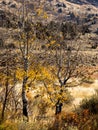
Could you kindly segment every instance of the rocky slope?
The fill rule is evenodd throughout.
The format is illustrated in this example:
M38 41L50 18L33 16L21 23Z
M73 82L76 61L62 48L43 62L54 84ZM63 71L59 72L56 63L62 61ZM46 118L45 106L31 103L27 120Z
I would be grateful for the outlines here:
M35 0L37 1L31 0L25 0L26 6L31 12L34 15L36 15L36 11L39 7L44 9L43 10L47 13L49 19L47 20L57 19L66 20L70 20L75 18L76 17L84 17L88 15L89 14L93 14L98 15L97 13L98 11L98 1L96 0L92 1L94 0ZM8 11L13 13L17 15L22 6L22 1L24 0L0 0L0 14L2 9L3 10L4 10L8 12Z

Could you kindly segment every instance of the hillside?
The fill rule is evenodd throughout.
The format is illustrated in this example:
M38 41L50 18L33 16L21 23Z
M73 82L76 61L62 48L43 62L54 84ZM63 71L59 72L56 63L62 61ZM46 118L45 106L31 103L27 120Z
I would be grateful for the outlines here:
M93 5L97 7L98 5L98 1L96 0L67 0L67 1L77 4L81 5L85 4L89 4Z
M72 14L70 13L74 13L75 17L79 16L80 17L84 17L88 15L89 14L97 14L98 10L97 3L98 5L98 2L96 1L92 2L94 1L86 0L87 1L83 0L58 0L60 1L54 0L35 0L37 1L31 0L32 1L26 0L25 3L26 1L27 9L28 7L31 11L32 15L35 15L37 7L38 9L40 4L44 10L45 11L47 12L49 19L56 19L54 20L61 18L62 20L66 19L65 20L71 19L70 15ZM4 10L9 11L15 14L16 15L18 14L18 10L21 8L22 4L22 0L1 0L0 2L0 6L1 10Z

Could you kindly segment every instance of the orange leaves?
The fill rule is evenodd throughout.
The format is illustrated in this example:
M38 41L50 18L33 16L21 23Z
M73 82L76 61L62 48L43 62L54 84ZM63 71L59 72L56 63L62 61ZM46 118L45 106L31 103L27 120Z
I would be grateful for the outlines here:
M26 93L26 97L30 100L28 101L32 101L34 98L32 94L32 92L28 91Z
M78 126L83 124L87 122L88 119L89 121L89 112L86 108L84 111L80 111L79 113L73 112L71 112L67 114L63 114L62 116L62 120L66 122L67 124L78 125Z
M56 40L52 40L52 37L49 37L50 41L51 42L47 44L47 47L50 47L55 48L60 47L59 41L58 43Z
M56 42L57 41L53 40L49 43L52 45L56 43Z
M84 109L82 113L84 116L85 117L89 115L89 110L88 109Z

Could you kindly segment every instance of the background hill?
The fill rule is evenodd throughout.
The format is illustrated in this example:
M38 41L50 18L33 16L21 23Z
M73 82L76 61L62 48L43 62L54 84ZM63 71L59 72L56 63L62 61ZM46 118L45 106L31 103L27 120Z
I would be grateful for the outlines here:
M62 23L63 22L69 21L74 22L81 25L84 24L88 25L93 32L97 32L98 20L98 1L96 0L35 0L25 0L25 5L27 9L27 12L29 12L29 16L31 17L33 22L39 21L44 22L42 21L46 22L46 23L51 21L60 22ZM17 18L21 17L22 16L23 8L23 0L0 0L0 27L2 27L2 23L6 24L7 23L9 23L15 27L16 25L15 23ZM4 22L6 21L6 23Z
M67 1L77 4L81 5L86 4L90 4L96 6L98 6L98 1L96 0L67 0Z
M55 19L68 20L73 19L73 18L78 16L79 17L84 17L88 15L89 14L96 14L97 16L98 8L98 1L96 0L35 0L37 1L31 0L25 0L26 4L28 9L31 10L32 14L35 15L36 15L36 9L38 9L41 5L41 9L42 7L47 13L49 18L48 20L54 19L57 20ZM22 0L1 0L0 3L0 8L1 8L0 10L4 10L9 11L17 15L17 10L19 10L21 8L22 4Z

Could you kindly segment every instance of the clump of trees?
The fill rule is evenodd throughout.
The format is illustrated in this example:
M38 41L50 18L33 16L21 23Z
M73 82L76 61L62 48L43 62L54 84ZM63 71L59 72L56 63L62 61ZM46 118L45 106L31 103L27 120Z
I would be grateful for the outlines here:
M84 35L86 33L90 33L91 32L88 25L82 25L80 29L82 34Z
M69 22L65 22L67 23L62 23L61 28L62 34L63 32L63 36L66 40L66 38L72 39L75 38L78 32L78 29L76 24Z
M2 89L1 87L0 93L5 97L0 98L1 110L1 120L4 121L6 115L8 115L6 119L10 119L14 117L14 119L19 116L19 120L21 115L25 121L29 121L30 113L33 117L34 114L33 109L37 103L38 114L42 116L42 115L46 115L49 108L54 109L54 114L57 116L55 122L59 124L58 115L60 115L65 104L69 103L73 100L71 96L67 89L68 87L72 87L74 86L73 82L75 78L81 78L79 79L86 78L84 71L86 70L81 71L83 66L83 62L82 55L79 50L80 46L76 44L74 45L75 49L73 50L72 44L72 40L76 38L79 33L83 32L83 34L87 32L88 27L83 27L81 32L76 24L69 22L61 23L52 21L46 24L41 22L32 22L31 18L26 11L27 9L25 5L25 1L23 1L22 11L16 23L17 24L17 28L14 33L18 35L14 35L14 39L17 44L17 48L14 47L14 44L9 44L6 48L5 56L3 58L0 62L0 78ZM38 42L40 44L46 40L42 53L39 49L35 53L33 44ZM16 91L16 83L21 83L18 87ZM31 89L31 95L28 93ZM34 95L33 91L37 91ZM78 84L76 81L76 87ZM15 49L12 51L13 47ZM7 112L10 110L10 113ZM2 53L1 56L2 58Z

